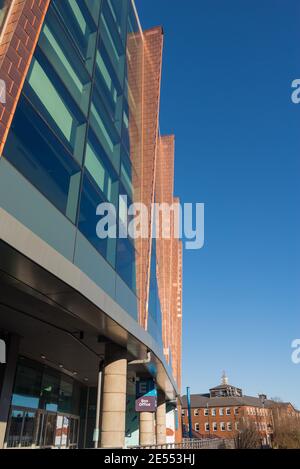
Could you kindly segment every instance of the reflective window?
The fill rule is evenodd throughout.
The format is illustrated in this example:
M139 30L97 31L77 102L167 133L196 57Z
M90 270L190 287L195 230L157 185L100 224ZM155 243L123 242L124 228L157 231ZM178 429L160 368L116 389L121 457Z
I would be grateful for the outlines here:
M82 58L86 64L88 70L92 72L97 34L97 28L94 19L96 20L97 14L97 6L92 6L91 1L87 1L89 8L84 0L64 0L63 2L60 0L53 0L53 4L59 14L64 25L77 47L80 53Z
M157 267L156 244L156 239L153 237L151 255L150 274L149 299L148 310L149 314L148 321L148 329L149 333L153 336L158 343L162 344L162 316L159 295L157 279Z
M62 140L64 144L78 161L82 161L86 129L86 123L85 119L74 102L45 59L37 52L35 57L32 61L24 91L26 95L51 128Z
M56 414L46 414L45 419L44 437L43 446L46 447L50 447L54 446L56 433L56 424L57 418Z
M74 221L76 217L77 203L80 181L80 167L57 140L42 119L38 117L25 97L21 97L12 125L4 151L4 156L65 215Z
M93 178L87 169L84 173L79 218L78 228L87 239L104 258L114 267L115 261L115 239L100 239L97 235L96 228L100 218L96 213L97 208L100 203L107 202L101 190L94 177Z
M88 172L100 190L105 200L112 203L116 208L118 203L118 180L116 172L107 158L103 149L92 131L89 131L89 139L87 143L85 162L85 167Z
M10 430L9 435L7 441L7 446L10 448L16 447L20 445L21 439L22 428L23 424L24 412L20 410L14 410L13 412L12 410L10 425Z
M90 77L84 65L76 51L68 39L67 34L61 23L57 20L57 16L53 8L50 8L39 39L39 47L47 58L66 87L82 110L86 115L88 110L91 82Z
M59 412L68 413L72 413L73 385L73 380L66 377L62 377L59 390L58 409Z
M91 106L91 115L90 122L93 129L102 147L114 166L114 167L119 174L120 158L120 137L115 126L108 113L104 106L99 93L95 89Z
M37 412L33 411L28 411L21 409L13 409L10 414L8 425L8 436L6 442L8 448L23 447L31 447L35 443L37 419L36 420Z
M130 239L117 239L117 271L121 278L122 278L132 291L136 292L136 280L135 257L135 250L133 244Z
M41 392L40 408L45 409L49 411L56 412L58 408L59 391L60 383L59 375L56 373L52 373L51 370L44 372L43 376Z
M23 429L21 439L21 446L24 447L30 447L34 443L35 433L36 416L36 412L24 412L24 416Z
M120 178L123 185L126 191L126 192L131 199L133 198L133 171L134 171L129 158L124 150L123 150L122 154L121 163L121 167Z
M39 408L40 391L42 378L42 373L40 369L32 367L28 364L24 364L20 363L17 369L15 380L15 384L14 389L12 400L12 405L23 407Z
M125 25L122 21L122 7L120 11L121 18L121 24L116 15L117 9L113 7L113 2L107 0L103 0L100 25L101 37L110 56L113 62L114 67L121 82L123 82L124 76L125 54L124 37L125 39Z
M120 129L120 123L118 123L118 118L120 121L120 117L122 110L122 87L115 72L108 54L102 42L101 41L96 56L95 81L95 85L109 113L111 118L115 121L115 125Z

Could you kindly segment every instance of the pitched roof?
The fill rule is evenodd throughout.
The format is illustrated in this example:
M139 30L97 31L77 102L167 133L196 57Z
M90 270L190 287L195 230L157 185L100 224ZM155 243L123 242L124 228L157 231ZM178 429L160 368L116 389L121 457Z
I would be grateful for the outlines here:
M270 400L266 400L263 404L260 398L256 397L248 396L241 396L219 397L207 397L207 395L195 394L191 396L191 407L194 408L208 407L231 406L240 406L265 407L269 407L275 403ZM182 407L187 409L187 397L184 395L182 398Z

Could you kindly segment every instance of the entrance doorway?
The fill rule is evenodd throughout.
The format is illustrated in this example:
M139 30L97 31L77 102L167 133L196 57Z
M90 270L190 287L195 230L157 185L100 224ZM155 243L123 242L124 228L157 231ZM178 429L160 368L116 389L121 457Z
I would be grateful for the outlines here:
M78 446L79 432L79 426L80 420L78 416L57 413L15 406L12 406L9 417L5 445L6 448L39 448L76 449Z

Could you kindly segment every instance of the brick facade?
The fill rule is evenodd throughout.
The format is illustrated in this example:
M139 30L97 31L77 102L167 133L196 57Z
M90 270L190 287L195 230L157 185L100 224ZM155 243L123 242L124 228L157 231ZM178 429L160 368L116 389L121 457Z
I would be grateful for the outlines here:
M199 436L204 437L215 437L229 439L236 437L239 429L244 425L254 424L262 438L266 435L271 433L272 426L273 426L271 409L267 408L252 406L228 405L224 401L224 406L192 408L192 427L194 432L199 433ZM182 413L183 423L188 430L188 413L187 408L183 408ZM226 430L222 430L222 423L224 424ZM206 429L206 424L209 424L209 430ZM214 428L214 422L216 425L216 431Z
M163 233L163 228L161 225L161 217L159 217L159 235L157 243L158 270L157 274L159 282L159 292L162 314L162 327L164 351L167 361L172 364L173 372L179 386L181 382L181 346L182 324L182 243L177 236L179 219L177 217L180 200L174 197L174 168L175 146L175 139L174 135L160 137L157 162L156 193L156 202L159 204L167 203L169 207L173 207L174 211L169 211L170 219L170 232Z
M257 397L243 395L242 389L236 387L228 384L227 377L223 374L222 384L210 389L208 394L197 394L191 395L191 410L192 432L194 437L199 438L216 437L214 438L232 439L249 427L257 433L262 445L271 445L273 436L276 429L276 423L283 418L300 418L300 412L295 409L290 403L278 403L262 394ZM189 432L189 425L187 397L183 395L182 402L182 416L184 431Z

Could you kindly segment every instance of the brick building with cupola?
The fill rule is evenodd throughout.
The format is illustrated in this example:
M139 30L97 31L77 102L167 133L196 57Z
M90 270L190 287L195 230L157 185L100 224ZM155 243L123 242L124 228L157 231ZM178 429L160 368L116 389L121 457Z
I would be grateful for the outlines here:
M235 438L242 427L252 427L256 429L260 436L262 445L267 445L271 444L274 427L274 408L278 413L278 408L287 408L292 409L294 415L297 415L300 419L300 412L295 409L290 403L277 403L273 400L267 399L267 396L262 394L257 397L244 395L242 389L229 384L227 376L223 373L221 384L209 390L208 394L192 394L190 398L191 404L192 437L196 438L216 438L231 439ZM182 419L184 432L188 437L189 431L189 425L187 396L182 396Z

